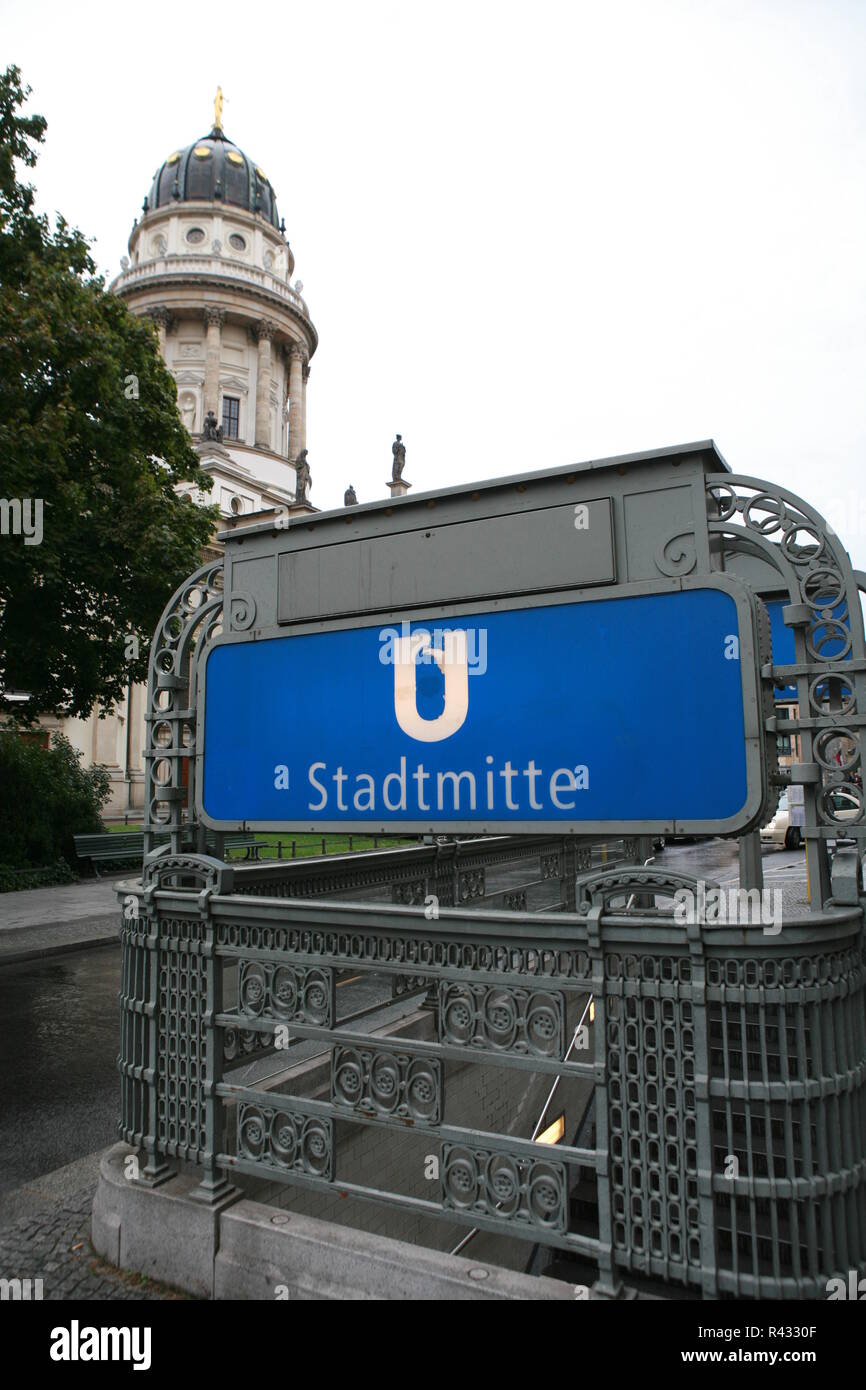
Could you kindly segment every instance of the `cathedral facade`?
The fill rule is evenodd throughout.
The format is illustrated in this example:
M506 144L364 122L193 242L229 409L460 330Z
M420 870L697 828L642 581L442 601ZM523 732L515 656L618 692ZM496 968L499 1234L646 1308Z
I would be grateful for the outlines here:
M179 411L206 472L214 478L212 492L199 496L189 485L195 500L215 502L230 525L253 513L291 506L305 497L306 401L310 362L319 341L298 281L293 284L294 257L278 212L274 190L263 170L224 135L218 90L213 128L196 142L171 152L159 167L131 233L121 272L110 287L136 315L149 316L157 326L161 353L177 384ZM113 789L106 815L140 814L143 804L146 689L130 684L123 703L102 720L95 708L87 719L41 720L43 729L60 729L83 754L85 765L100 764L108 768ZM295 470L300 457L301 487Z

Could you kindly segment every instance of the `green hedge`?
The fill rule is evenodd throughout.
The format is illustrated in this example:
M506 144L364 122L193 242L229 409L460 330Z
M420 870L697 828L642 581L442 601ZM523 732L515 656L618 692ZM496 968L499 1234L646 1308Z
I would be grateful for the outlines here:
M65 860L60 860L55 864L38 868L11 869L0 864L0 893L11 892L78 881L76 875Z
M49 748L42 747L13 728L0 729L0 868L56 870L60 862L75 864L73 837L78 834L98 833L104 830L100 813L110 793L109 774L103 767L81 768L81 757L65 736L54 732Z

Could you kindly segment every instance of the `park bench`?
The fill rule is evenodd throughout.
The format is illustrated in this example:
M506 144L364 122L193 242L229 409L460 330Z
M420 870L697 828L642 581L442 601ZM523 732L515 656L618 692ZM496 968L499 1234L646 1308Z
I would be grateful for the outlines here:
M74 837L75 855L81 861L89 861L99 877L101 864L116 864L143 859L144 836L142 831L125 832L79 835ZM246 858L258 858L255 852L256 836L249 832L225 833L223 840L223 851L240 847L246 849ZM207 841L207 853L214 854L216 847L215 836L209 833ZM155 847L167 842L168 836L157 834L154 838Z

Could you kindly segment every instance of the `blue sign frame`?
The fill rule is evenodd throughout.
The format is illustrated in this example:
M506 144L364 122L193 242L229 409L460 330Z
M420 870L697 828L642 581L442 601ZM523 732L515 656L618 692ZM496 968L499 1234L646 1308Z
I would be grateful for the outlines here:
M200 686L197 813L213 829L476 833L523 832L739 833L755 824L767 794L755 599L738 580L720 577L619 586L614 596L573 592L447 607L410 619L404 614L218 637L207 650Z

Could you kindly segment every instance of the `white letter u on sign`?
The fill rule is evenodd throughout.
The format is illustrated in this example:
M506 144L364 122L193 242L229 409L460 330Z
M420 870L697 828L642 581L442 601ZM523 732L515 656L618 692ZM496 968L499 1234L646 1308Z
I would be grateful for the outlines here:
M442 741L452 735L464 724L468 711L468 661L466 632L450 631L444 634L444 649L433 647L429 632L420 631L395 642L394 683L395 712L398 724L402 731L414 740L426 742ZM444 679L444 709L435 719L422 718L417 711L416 658L421 650L428 650L432 659L441 669Z

